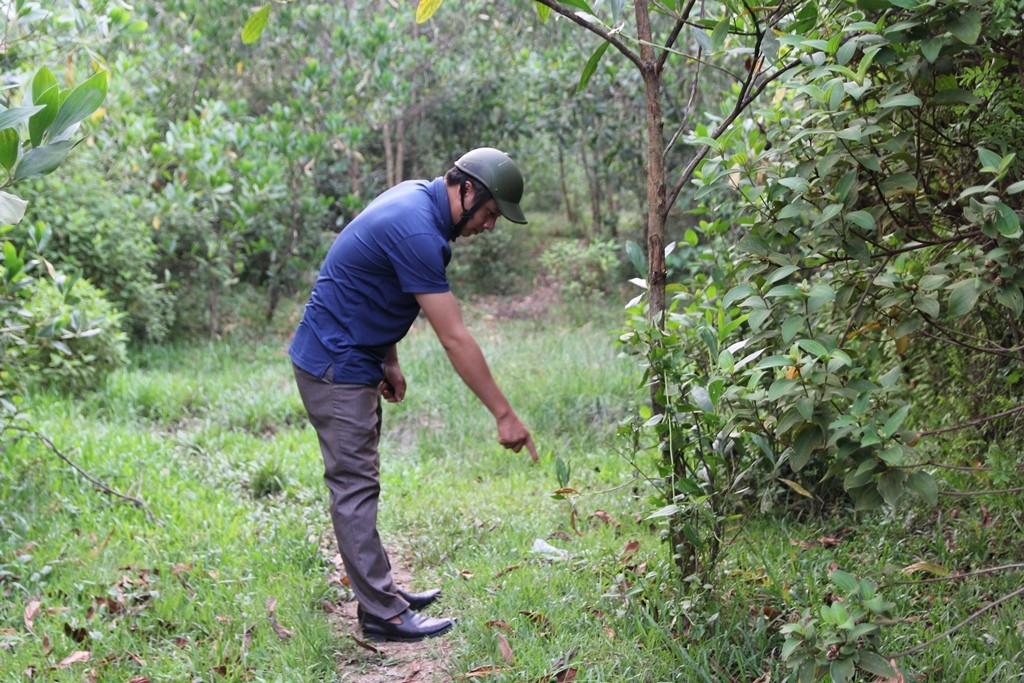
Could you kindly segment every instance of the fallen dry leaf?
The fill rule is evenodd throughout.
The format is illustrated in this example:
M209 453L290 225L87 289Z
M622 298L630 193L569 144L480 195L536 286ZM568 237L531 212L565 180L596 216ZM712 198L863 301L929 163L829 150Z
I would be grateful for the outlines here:
M600 510L598 510L589 515L589 519L593 519L596 518L605 522L612 526L620 526L620 522L619 522L607 512Z
M554 674L554 680L558 683L569 683L575 680L578 672L576 668L572 667L568 667L559 671Z
M501 620L491 620L485 623L488 627L493 628L504 631L512 635L513 631L510 625L506 622Z
M153 683L147 676L141 675L128 680L126 683Z
M485 677L500 674L503 670L502 668L491 665L485 665L469 672L462 677L465 679Z
M497 572L494 576L495 579L499 578L512 571L521 567L521 564L514 564L505 567Z
M25 626L28 631L32 632L34 628L34 619L40 613L41 601L34 597L26 606L24 610L23 618Z
M640 545L639 541L635 540L629 540L624 547L623 552L623 556L627 557L635 553L639 550Z
M289 630L281 626L278 621L276 615L276 608L277 600L273 597L269 597L266 604L266 608L268 613L268 619L270 622L272 628L281 640L286 640L290 638L295 634Z
M63 659L55 666L50 669L53 670L58 670L67 668L75 664L88 662L91 658L91 653L87 651L75 651Z
M470 570L461 570L458 575L465 580L469 580L474 577L474 573Z
M504 659L507 664L511 664L514 658L512 649L508 642L508 641L504 634L498 633L498 641L501 652Z
M77 643L81 643L89 637L87 628L82 627L75 628L66 622L64 624L64 632L70 639Z
M378 655L382 655L386 654L380 649L373 645L358 638L354 635L351 636L354 642L359 646Z

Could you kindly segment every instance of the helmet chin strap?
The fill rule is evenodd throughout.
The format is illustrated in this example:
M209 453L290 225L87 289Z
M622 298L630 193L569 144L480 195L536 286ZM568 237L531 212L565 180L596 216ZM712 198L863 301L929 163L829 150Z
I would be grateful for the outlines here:
M462 231L470 218L480 209L482 205L488 201L490 197L486 197L481 201L476 201L473 206L467 209L465 203L468 181L460 185L460 201L462 212L459 222L454 225L452 231L452 241L455 241L461 235Z

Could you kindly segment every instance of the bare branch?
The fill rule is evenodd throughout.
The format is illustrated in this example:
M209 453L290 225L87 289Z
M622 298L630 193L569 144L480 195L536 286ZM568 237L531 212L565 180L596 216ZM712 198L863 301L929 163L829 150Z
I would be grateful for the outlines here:
M972 622L986 612L1002 604L1020 596L1024 595L1024 585L1022 587L990 603L984 607L970 614L967 618L946 631L923 643L903 652L893 655L894 658L902 658L916 653L922 651L933 644L953 634Z
M690 0L677 18L677 22L664 45L665 49L659 57L657 63L657 69L659 73L662 71L670 53L669 51L675 43L687 22L696 0Z
M1019 413L1024 411L1024 405L1021 405L1003 412L987 416L977 418L954 426L919 432L920 437L932 436L943 433L960 430L980 425Z
M1016 494L1024 492L1024 487L1019 487L1008 489L998 489L974 491L940 491L938 494L953 497L978 497L988 495L1005 495Z
M163 522L150 511L145 502L136 497L119 492L94 477L64 454L48 437L36 431L22 427L6 426L3 431L13 431L36 439L43 443L48 449L103 493L113 496L130 503L144 511L157 525L164 526Z
M953 581L965 578L996 573L1003 571L1024 569L1024 564L1018 563L983 569L964 573L958 572L948 576L930 578L926 579L898 581L892 582L898 585L911 585L935 583L949 581Z
M609 43L634 64L643 72L645 68L639 55L633 51L623 42L617 36L614 32L603 26L592 23L581 16L579 10L566 7L553 0L535 0L540 4L547 6L553 11L595 34Z

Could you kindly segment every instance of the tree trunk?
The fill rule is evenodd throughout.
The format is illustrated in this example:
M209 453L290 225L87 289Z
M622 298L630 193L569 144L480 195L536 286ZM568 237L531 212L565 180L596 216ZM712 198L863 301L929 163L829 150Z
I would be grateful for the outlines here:
M394 180L395 174L395 163L394 152L392 142L392 129L390 121L385 121L382 128L383 142L385 157L385 175L386 183L388 187L392 186L396 184Z
M558 150L559 174L560 186L562 194L568 222L575 228L578 224L578 217L575 211L571 197L568 189L564 159L564 151L560 144Z
M590 199L591 213L591 235L600 235L601 212L600 187L596 172L591 166L587 152L586 144L580 144L581 157L588 184L588 191Z

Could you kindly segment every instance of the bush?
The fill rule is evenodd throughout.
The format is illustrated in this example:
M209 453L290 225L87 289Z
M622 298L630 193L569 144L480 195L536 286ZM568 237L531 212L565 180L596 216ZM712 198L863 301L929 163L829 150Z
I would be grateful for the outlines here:
M540 258L540 263L554 280L563 298L568 302L587 296L610 294L620 286L623 268L619 247L613 240L589 242L560 242L550 245Z
M125 365L127 359L126 338L121 326L124 317L104 296L103 292L87 281L80 279L69 285L59 275L56 282L46 279L37 279L25 307L29 318L45 328L46 332L24 360L26 383L70 393L79 393L99 384L108 373Z
M450 281L461 294L479 295L486 294L518 294L527 291L533 283L534 268L528 241L524 240L521 228L510 226L506 224L493 231L470 238L458 240L454 246L452 260L447 270Z

